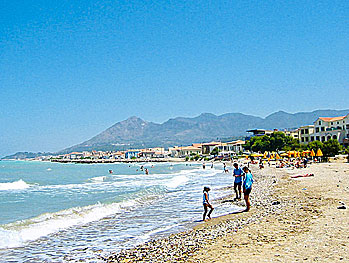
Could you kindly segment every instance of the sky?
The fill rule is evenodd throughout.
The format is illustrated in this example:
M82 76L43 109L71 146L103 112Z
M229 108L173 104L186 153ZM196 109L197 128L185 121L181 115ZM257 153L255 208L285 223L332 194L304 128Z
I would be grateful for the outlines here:
M318 109L349 109L349 1L200 1L101 1L1 0L0 5L0 156L20 151L57 151L88 139L117 122L132 116L138 116L147 121L162 122L177 116L196 116L204 112L219 114L238 112L264 117L276 111L283 110L288 112L311 111Z

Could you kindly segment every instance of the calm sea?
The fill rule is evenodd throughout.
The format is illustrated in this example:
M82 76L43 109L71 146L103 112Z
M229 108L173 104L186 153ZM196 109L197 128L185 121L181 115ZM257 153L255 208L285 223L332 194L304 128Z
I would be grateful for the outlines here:
M70 260L79 260L98 262L97 254L106 255L124 248L128 248L152 239L187 229L191 225L202 218L202 186L211 186L210 200L228 194L220 188L232 184L232 175L222 173L223 167L217 164L213 169L209 163L204 171L201 164L170 163L138 164L96 164L90 165L64 164L44 162L0 161L0 261L11 262L62 262ZM214 216L220 215L238 210L238 207L227 204L217 207ZM147 175L140 169L142 165L151 173ZM114 171L111 175L108 170Z

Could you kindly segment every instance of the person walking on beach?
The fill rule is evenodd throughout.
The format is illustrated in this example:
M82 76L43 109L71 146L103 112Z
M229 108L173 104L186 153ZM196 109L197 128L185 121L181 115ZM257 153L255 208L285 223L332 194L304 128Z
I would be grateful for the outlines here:
M243 172L241 168L239 168L238 163L234 163L234 165L233 176L235 177L234 182L234 189L236 196L235 200L240 200L241 198L241 190L242 180Z
M244 199L246 204L246 208L245 212L248 212L250 209L250 203L249 196L252 189L253 180L253 176L251 172L248 167L245 166L243 169L244 173L245 173L244 176L243 187Z
M203 217L203 221L205 221L206 215L207 215L208 219L211 219L211 214L214 209L212 205L210 204L209 199L209 194L210 188L208 187L204 187L203 194L203 204L204 210ZM209 209L210 207L210 211L208 212L208 207Z

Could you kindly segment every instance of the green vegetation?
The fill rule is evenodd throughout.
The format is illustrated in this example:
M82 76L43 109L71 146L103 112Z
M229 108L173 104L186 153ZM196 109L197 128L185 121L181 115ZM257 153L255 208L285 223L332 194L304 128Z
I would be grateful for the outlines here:
M219 150L217 147L213 149L210 154L216 156L219 154Z
M270 135L266 135L257 137L253 137L248 141L246 142L245 147L246 150L250 150L255 152L276 151L284 150L285 151L299 149L300 147L298 140L295 139L289 136L286 136L284 133L280 132L275 132Z
M319 141L314 141L307 144L306 145L302 145L302 149L307 150L314 150L315 152L319 149L321 149L323 153L324 157L334 157L334 156L339 154L342 150L342 147L337 140L331 139L323 143Z
M339 154L342 149L342 148L338 141L333 139L331 139L323 143L323 148L322 150L325 157L332 157Z
M309 144L302 145L302 149L305 150L312 150L317 151L315 150L319 149L323 150L323 143L319 141L314 141L312 142L307 143Z
M275 151L279 151L281 150L285 151L294 150L312 150L316 151L320 148L322 150L324 157L332 157L339 154L342 150L342 147L337 140L331 139L323 143L319 141L314 141L304 145L300 145L298 141L292 137L288 136L281 132L275 132L270 135L266 135L258 137L252 137L251 140L247 141L245 145L245 149L255 152Z

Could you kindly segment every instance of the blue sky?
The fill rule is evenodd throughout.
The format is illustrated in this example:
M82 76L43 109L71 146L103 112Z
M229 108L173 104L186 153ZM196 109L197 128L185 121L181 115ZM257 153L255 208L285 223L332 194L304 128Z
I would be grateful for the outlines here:
M2 0L0 7L0 156L18 151L56 151L88 139L115 123L134 115L149 121L161 122L175 116L196 116L203 112L219 114L230 112L241 112L263 117L278 110L293 112L321 109L349 109L349 30L348 23L349 1L98 1Z

